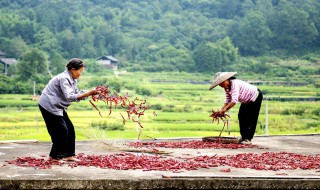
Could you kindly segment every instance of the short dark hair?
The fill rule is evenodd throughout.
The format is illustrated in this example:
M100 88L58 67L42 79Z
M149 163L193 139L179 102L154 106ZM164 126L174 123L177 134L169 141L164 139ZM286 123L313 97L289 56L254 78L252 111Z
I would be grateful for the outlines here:
M81 67L85 67L85 65L81 59L77 58L72 58L74 59L69 60L68 64L65 66L69 69L67 70L71 70L73 68L76 70L80 69Z

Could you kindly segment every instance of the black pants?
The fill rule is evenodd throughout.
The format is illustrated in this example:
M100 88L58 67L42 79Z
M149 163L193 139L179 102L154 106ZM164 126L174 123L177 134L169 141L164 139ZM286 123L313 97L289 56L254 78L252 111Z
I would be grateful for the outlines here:
M260 90L258 90L259 92L259 94L255 102L251 102L246 104L242 103L239 110L238 117L240 129L240 132L242 139L247 139L251 140L253 137L255 132L259 114L263 96Z
M49 112L39 105L39 107L47 127L48 133L50 134L52 143L52 147L49 156L52 158L57 159L61 159L65 157L75 156L75 134L74 127L66 112L64 110L63 115L64 116L58 116L53 114Z

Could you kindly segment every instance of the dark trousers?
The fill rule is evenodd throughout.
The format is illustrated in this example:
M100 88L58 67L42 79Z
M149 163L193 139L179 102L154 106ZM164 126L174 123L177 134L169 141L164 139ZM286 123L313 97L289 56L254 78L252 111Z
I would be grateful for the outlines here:
M240 132L242 139L247 139L251 140L253 137L255 132L259 114L263 97L263 96L260 90L258 90L259 92L259 94L255 102L251 102L246 104L242 103L239 110L238 117L240 129Z
M63 115L64 116L58 116L53 114L49 112L39 105L39 107L47 127L48 132L51 137L52 145L52 147L49 156L52 158L57 159L61 159L65 157L75 156L75 134L74 127L66 112L64 110Z

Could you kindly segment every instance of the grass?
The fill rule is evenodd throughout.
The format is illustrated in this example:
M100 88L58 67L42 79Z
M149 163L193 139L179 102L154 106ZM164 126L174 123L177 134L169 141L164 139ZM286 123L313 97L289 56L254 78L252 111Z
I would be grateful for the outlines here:
M102 119L98 113L87 100L72 104L68 109L68 114L74 125L76 130L77 140L86 140L100 138L123 139L136 139L140 130L142 131L141 138L147 139L151 138L189 137L218 136L222 128L222 124L212 123L209 115L212 109L220 109L224 101L224 93L222 89L218 87L211 91L208 90L208 84L195 84L185 83L185 81L210 81L213 77L209 75L195 75L184 73L174 73L176 78L172 79L173 73L141 73L143 72L119 77L125 82L134 86L150 89L154 92L152 96L146 96L135 94L134 90L129 90L123 89L121 93L129 92L130 97L137 97L146 99L151 106L139 120L144 128L140 128L137 124L130 120L126 122L124 128L120 129L123 124L120 112L126 114L122 108L113 109L111 115L109 115L109 109L104 103L100 102L95 103L99 108L103 116ZM45 125L40 112L37 106L37 102L32 100L32 95L2 94L0 98L0 140L25 139L37 139L40 141L50 141L50 137L47 132ZM313 133L320 133L320 102L301 102L297 101L289 102L268 101L268 127L269 135ZM258 86L262 91L266 93L268 97L319 97L320 93L320 89L311 86L305 87L281 86ZM227 113L231 115L230 124L230 136L239 136L239 129L237 117L237 113L240 105L238 104ZM263 101L257 126L256 135L264 135L264 131L266 114L266 101ZM92 88L87 86L89 80L95 76L89 75L85 75L79 83L79 89ZM152 79L155 79L168 82L148 82ZM221 135L228 136L227 127ZM106 130L112 127L120 130ZM111 79L114 76L104 76ZM154 110L158 116L153 115Z

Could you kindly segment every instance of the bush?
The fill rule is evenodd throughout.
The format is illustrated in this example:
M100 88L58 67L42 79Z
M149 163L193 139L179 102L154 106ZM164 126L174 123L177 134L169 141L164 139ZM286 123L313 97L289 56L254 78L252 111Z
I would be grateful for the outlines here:
M320 58L313 56L315 55L308 54L304 56L302 56L302 59L304 59L314 63L316 63L320 61Z
M314 110L313 109L312 114L316 116L320 116L320 108L318 108Z
M282 115L289 115L294 114L292 115L297 115L301 116L305 114L305 108L299 107L299 108L292 110L294 109L286 109L281 112Z
M306 126L307 129L314 128L318 128L320 126L320 122L311 122L313 123L308 123Z
M163 109L164 112L175 112L175 105L166 105Z
M162 110L163 108L164 107L160 104L153 104L155 105L151 105L151 109L158 110Z
M139 87L140 88L136 88L136 93L141 95L148 96L152 96L153 95L152 90L151 90L147 88Z
M290 115L291 113L292 112L288 109L286 109L282 111L281 114L282 115Z
M84 60L84 61L86 65L86 71L90 73L98 73L105 69L98 64L96 60L91 60L87 59L89 60Z
M94 128L97 128L109 131L120 130L125 130L125 128L123 124L121 123L116 123L108 124L108 122L106 121L99 121L97 122L91 122L90 126Z

